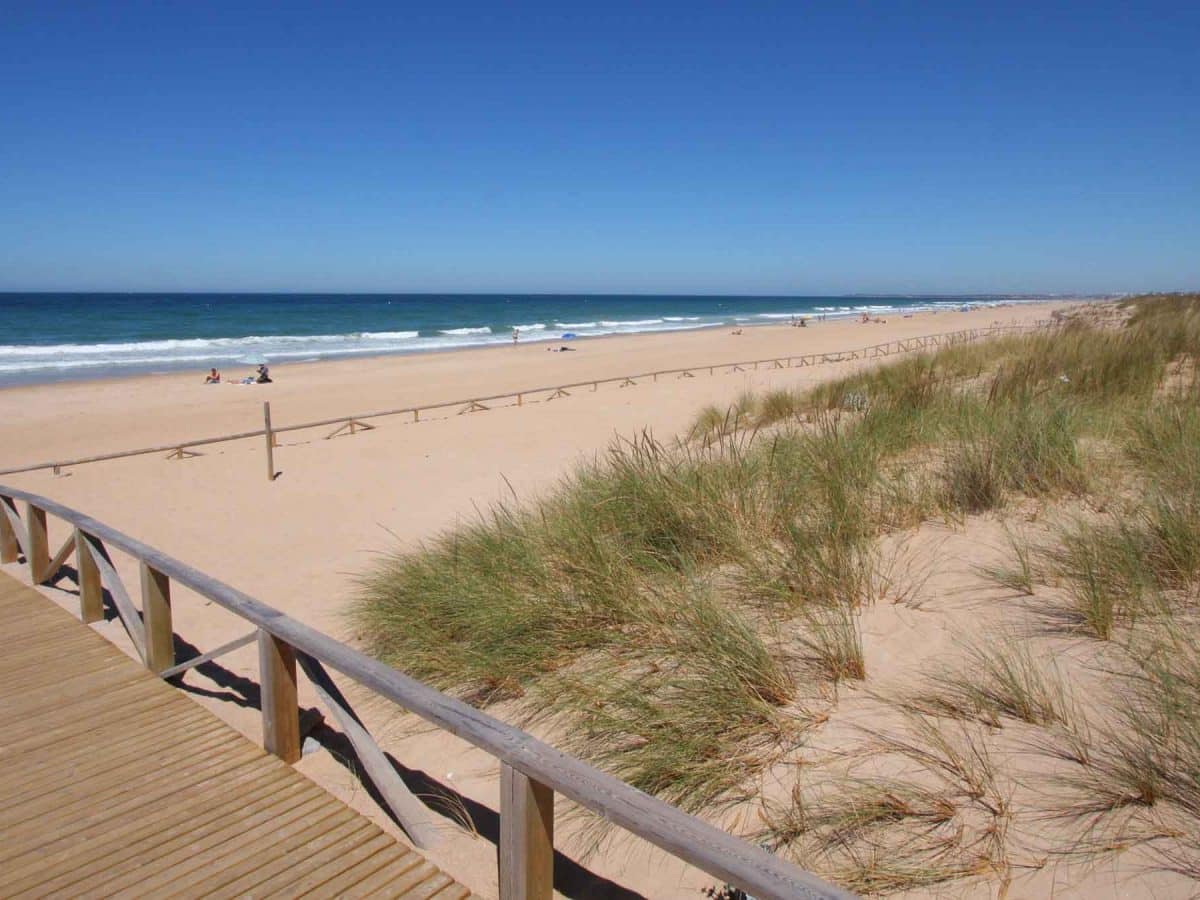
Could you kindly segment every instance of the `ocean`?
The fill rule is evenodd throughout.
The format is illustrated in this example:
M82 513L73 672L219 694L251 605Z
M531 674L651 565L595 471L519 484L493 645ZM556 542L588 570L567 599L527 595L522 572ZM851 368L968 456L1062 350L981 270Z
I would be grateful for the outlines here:
M433 351L509 344L515 327L522 343L596 336L767 324L801 316L853 317L866 310L873 316L1032 301L1030 297L862 296L845 297L767 296L676 296L392 294L0 293L0 385L7 385L239 366Z

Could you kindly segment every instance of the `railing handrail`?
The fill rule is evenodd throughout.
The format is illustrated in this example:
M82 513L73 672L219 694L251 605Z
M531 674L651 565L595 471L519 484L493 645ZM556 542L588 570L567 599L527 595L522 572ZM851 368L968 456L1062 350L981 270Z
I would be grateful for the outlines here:
M329 418L273 427L270 433L275 434L405 414L414 414L533 394L548 393L598 385L693 372L702 369L729 368L761 365L766 363L785 362L790 366L793 360L812 360L856 354L863 354L891 346L968 334L993 334L1044 327L1053 320L1040 319L1032 323L986 326L900 338L864 347L768 357L761 359L697 364L692 366L584 380L565 384L524 388L486 396L478 396L429 404L408 406ZM0 476L66 467L260 437L268 433L265 428L250 431L193 439L148 447L117 451L74 459L42 462L0 470Z
M44 496L0 483L0 498L20 499L75 526L80 531L120 550L253 624L269 634L338 671L382 697L478 747L514 769L560 793L593 812L675 856L760 898L850 898L855 895L840 889L754 845L733 836L560 751L524 732L402 673L256 599L88 515Z

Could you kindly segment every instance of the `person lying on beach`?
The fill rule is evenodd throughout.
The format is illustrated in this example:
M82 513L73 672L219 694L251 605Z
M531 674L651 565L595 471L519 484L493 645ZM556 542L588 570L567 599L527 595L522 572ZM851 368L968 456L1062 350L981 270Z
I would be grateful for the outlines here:
M211 368L209 373L205 379L205 384L215 384L220 383L221 379L220 373L215 368Z
M563 346L557 348L547 347L547 351L552 352L574 352L576 348Z
M744 332L741 328L737 328L730 333L733 335L740 335Z

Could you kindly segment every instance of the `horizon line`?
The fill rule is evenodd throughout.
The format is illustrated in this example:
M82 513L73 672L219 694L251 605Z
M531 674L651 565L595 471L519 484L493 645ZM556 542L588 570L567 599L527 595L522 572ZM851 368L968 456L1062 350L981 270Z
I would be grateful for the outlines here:
M487 297L519 296L534 297L709 297L800 298L852 298L865 297L888 298L938 297L959 298L1107 298L1156 293L1166 294L1189 293L1188 289L1163 290L1151 289L1132 291L930 291L874 292L870 291L801 293L779 292L690 292L668 291L664 292L546 291L470 291L460 290L424 291L402 290L395 291L327 290L169 290L147 289L134 290L76 289L65 290L47 289L16 289L0 288L0 296L38 294L117 295L139 296L159 294L201 296L256 295L263 296L454 296Z

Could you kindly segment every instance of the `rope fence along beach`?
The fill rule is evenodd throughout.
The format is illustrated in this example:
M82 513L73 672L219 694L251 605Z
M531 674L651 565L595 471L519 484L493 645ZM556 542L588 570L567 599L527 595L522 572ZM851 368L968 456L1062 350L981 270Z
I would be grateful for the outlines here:
M302 722L298 697L298 672L302 672L356 751L364 772L413 844L424 849L440 839L429 809L414 796L337 686L330 672L337 672L374 694L479 748L498 761L501 786L498 870L501 900L550 900L554 891L554 797L556 793L701 870L756 898L849 898L854 896L753 844L729 834L544 743L537 738L406 675L244 593L92 517L43 496L0 484L0 563L26 560L32 583L52 585L73 572L79 591L80 617L86 622L102 617L105 591L132 641L141 664L161 678L180 678L191 667L258 640L262 747L290 765L301 759ZM253 631L183 662L176 660L172 612L172 584L216 604L252 626ZM70 534L65 545L77 554L74 571L65 567L65 557L50 558L46 539L48 514L65 525ZM115 549L133 560L140 574L141 609L126 589L111 554ZM16 501L24 502L24 518L18 512Z
M549 401L572 396L571 392L590 388L594 393L602 386L615 384L620 388L635 387L644 382L672 376L678 379L693 378L705 371L711 376L751 371L801 368L859 360L873 360L898 354L946 347L1001 335L1051 327L1058 324L1054 319L1042 319L1030 324L998 325L899 339L850 350L818 352L636 373L555 385L525 388L490 395L352 414L280 426L271 427L269 404L264 404L264 428L255 430L106 453L71 459L40 462L0 469L0 476L50 469L60 472L64 468L142 455L166 454L168 459L184 459L200 455L196 448L266 436L268 477L273 480L275 474L273 454L279 434L334 426L325 439L377 428L367 420L411 414L413 423L421 422L421 414L442 410L455 410L459 415L490 410L499 401L510 400L509 406L522 407L533 396Z

